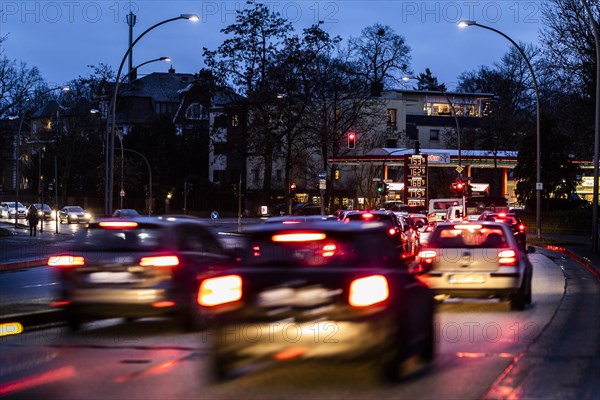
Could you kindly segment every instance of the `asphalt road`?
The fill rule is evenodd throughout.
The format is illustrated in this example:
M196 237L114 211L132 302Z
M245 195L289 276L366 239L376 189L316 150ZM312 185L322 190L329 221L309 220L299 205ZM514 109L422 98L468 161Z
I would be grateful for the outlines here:
M563 399L595 399L598 393L597 359L600 331L600 286L593 275L572 260L556 253L542 250L530 256L534 265L533 304L522 312L510 311L507 303L488 301L452 301L439 306L436 314L437 356L432 366L425 372L397 385L384 384L375 373L372 364L356 364L331 360L323 362L296 360L284 363L267 362L257 366L255 371L232 381L215 384L211 377L210 356L211 332L185 333L168 320L148 319L127 323L120 320L109 320L88 324L83 332L73 334L62 328L35 330L0 338L0 352L4 361L0 364L0 394L12 398L43 399L247 399L270 398L361 399L365 398L454 399L508 398Z

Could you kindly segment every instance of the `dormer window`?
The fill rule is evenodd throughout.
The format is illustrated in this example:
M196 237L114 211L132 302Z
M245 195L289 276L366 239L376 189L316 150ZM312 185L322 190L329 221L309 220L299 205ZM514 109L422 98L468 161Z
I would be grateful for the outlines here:
M207 117L204 111L204 107L199 103L193 103L187 107L185 114L185 118L189 120L200 120L207 119Z

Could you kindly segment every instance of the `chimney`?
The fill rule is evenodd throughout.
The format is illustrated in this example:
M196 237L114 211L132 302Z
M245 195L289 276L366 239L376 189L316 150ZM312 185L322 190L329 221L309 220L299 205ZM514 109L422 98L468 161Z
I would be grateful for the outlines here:
M168 73L175 73L175 70L172 66L172 64L168 71Z

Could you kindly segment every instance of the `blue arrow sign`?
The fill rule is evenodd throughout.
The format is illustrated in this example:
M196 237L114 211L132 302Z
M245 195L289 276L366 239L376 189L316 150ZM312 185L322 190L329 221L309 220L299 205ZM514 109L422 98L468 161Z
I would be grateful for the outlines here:
M326 171L322 170L320 172L319 170L318 176L319 180L325 180L327 176L327 175Z
M212 211L211 214L211 219L218 219L219 217L219 215L217 211Z

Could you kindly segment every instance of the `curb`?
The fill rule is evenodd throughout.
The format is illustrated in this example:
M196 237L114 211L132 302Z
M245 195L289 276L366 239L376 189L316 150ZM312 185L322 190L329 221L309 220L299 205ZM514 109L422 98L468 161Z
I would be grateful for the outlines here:
M42 259L36 259L24 261L19 261L7 263L0 264L0 271L12 269L25 268L37 266L42 266L47 264L48 258Z
M14 323L16 322L22 325L24 331L30 330L44 326L59 324L63 324L66 319L64 311L61 309L48 309L50 310L33 311L28 313L8 315L0 317L0 325Z
M559 252L564 254L582 265L595 277L598 282L600 282L600 273L594 266L589 259L579 256L568 249L561 247L550 245L546 245L545 248L549 250Z

